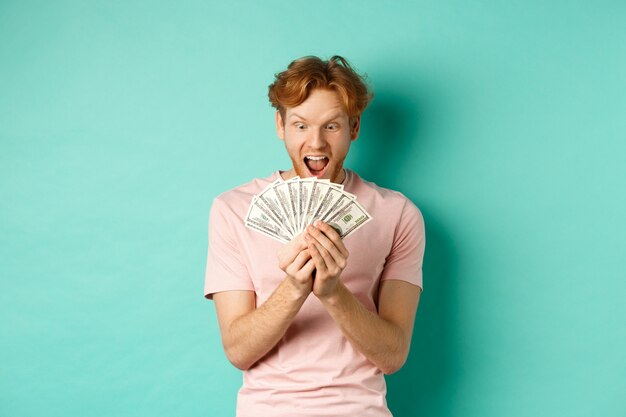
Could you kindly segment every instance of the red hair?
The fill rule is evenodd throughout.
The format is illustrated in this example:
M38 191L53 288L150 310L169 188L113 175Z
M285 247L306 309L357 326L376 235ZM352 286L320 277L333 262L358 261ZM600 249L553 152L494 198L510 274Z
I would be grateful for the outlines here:
M335 55L326 62L315 56L308 56L297 59L290 63L286 70L275 75L275 82L269 86L269 99L271 103L280 113L284 124L286 107L296 107L306 100L313 89L329 89L337 92L352 123L362 113L373 98L373 94L365 83L365 77L359 75L343 57Z

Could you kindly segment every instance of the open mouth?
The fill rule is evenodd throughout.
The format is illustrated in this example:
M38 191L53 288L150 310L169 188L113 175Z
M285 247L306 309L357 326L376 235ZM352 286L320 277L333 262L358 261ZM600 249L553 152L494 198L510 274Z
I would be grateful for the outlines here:
M310 172L314 176L321 176L329 162L329 159L325 156L307 156L304 158L304 162Z

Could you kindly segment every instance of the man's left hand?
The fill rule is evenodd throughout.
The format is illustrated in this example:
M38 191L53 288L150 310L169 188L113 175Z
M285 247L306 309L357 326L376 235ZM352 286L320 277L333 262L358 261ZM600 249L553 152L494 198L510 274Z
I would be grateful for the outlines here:
M305 237L310 254L315 264L316 270L313 286L313 292L319 299L327 299L333 297L337 292L340 275L347 265L347 260L349 253L336 230L327 224L321 221L317 221L314 225L309 225L306 230Z

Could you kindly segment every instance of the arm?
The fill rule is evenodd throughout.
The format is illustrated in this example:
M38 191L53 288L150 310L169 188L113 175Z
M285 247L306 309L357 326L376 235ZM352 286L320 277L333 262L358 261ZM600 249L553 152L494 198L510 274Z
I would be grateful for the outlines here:
M421 290L418 286L399 280L387 280L382 282L379 297L379 315L366 309L360 301L340 282L335 295L320 300L331 316L339 326L343 333L353 346L386 374L391 374L399 370L404 364L408 356L410 346L415 315L419 301Z
M336 231L321 221L314 226L309 227L305 238L309 245L309 249L317 270L313 291L320 300L352 345L386 374L394 373L402 367L408 355L415 316L421 291L421 287L399 280L386 280L381 283L378 304L379 314L367 310L363 305L338 278L347 264L348 252Z
M224 349L229 360L233 365L242 370L248 369L278 343L302 306L306 298L288 276L277 288L267 301L259 308L255 310L255 294L251 291L227 291L214 294L214 298Z
M227 291L215 293L214 298L224 349L229 360L233 365L242 370L248 369L274 347L282 337L312 290L312 274L314 265L307 250L302 250L302 240L294 240L279 253L280 266L287 274L285 278L263 305L255 309L255 296L253 291Z

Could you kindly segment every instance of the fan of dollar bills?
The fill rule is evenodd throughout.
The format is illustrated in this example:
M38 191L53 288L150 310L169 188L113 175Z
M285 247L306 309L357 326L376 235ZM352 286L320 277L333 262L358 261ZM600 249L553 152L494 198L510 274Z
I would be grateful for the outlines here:
M295 177L286 181L279 179L270 184L260 193L253 198L245 220L246 226L284 243L288 242L303 231L306 227L319 219L331 225L343 239L372 219L371 217L356 200L356 196L343 190L343 186L323 179Z

